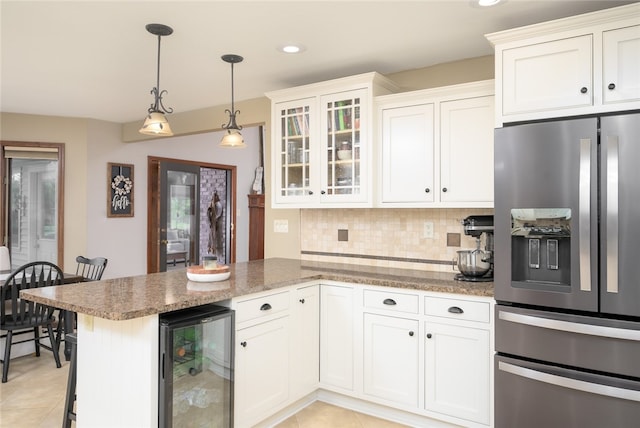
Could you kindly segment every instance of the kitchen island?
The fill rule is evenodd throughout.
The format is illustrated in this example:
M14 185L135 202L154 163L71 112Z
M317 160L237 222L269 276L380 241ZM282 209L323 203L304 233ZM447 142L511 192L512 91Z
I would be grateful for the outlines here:
M331 281L374 286L488 297L493 296L493 283L455 282L452 274L400 269L305 261L292 259L270 259L235 264L230 267L231 275L229 280L213 283L194 283L187 280L186 269L167 272L24 291L24 298L78 313L78 427L120 426L157 427L158 409L158 344L159 314L210 303L225 303L235 298L313 281Z

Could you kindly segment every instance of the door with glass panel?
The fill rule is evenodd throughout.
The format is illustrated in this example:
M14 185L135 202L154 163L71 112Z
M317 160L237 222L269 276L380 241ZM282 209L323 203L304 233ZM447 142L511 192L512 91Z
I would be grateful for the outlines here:
M160 162L160 222L159 271L165 271L178 266L185 267L193 260L197 264L198 257L197 244L199 240L198 209L199 205L199 174L200 168L196 165L189 165L166 162Z
M62 261L62 245L59 234L60 221L59 214L61 206L61 188L59 164L59 147L22 146L12 142L16 145L10 146L3 144L3 176L5 184L3 188L2 237L2 244L9 248L12 268L36 260L49 261L56 264Z
M367 196L364 188L366 173L367 157L370 150L367 135L364 135L367 125L360 122L366 117L361 117L361 110L366 108L367 91L363 89L328 95L321 97L321 103L324 113L320 123L324 150L320 153L321 161L321 194L320 198L322 202L339 201L348 202L366 202Z
M275 175L275 199L277 203L299 203L317 198L317 192L318 182L317 173L314 169L314 156L317 142L313 137L313 113L315 98L310 98L289 102L278 103L275 111L276 117L275 122L278 129L278 140L273 143L277 146L276 155L276 166L279 170Z

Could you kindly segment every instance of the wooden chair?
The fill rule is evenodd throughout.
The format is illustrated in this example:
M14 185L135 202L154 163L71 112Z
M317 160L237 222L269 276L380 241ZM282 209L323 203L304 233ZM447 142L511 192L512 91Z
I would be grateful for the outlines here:
M107 264L108 259L101 257L89 258L82 256L77 256L76 259L77 264L76 273L84 278L84 281L97 281L101 279ZM56 333L56 343L60 343L62 340L62 334L65 334L66 339L66 333L72 333L75 329L75 321L77 317L74 315L72 320L66 321L65 311L60 310L59 315L59 321ZM74 327L67 331L66 326L66 322L69 322L73 320Z
M59 267L52 263L44 261L36 261L21 266L7 278L1 290L2 300L0 307L0 330L7 330L3 364L2 383L7 382L11 351L14 335L33 332L34 337L14 343L21 343L33 340L35 344L36 357L40 357L40 346L52 350L57 368L61 367L57 345L53 331L54 314L55 308L23 299L19 295L20 290L59 285L63 284L63 273ZM41 345L39 327L46 327L51 346Z
M98 257L90 259L83 256L77 256L76 259L77 265L76 274L84 277L86 281L95 281L100 280L107 265L108 259L102 257Z
M64 411L62 428L71 428L72 421L76 421L76 414L74 411L74 405L76 401L77 360L77 337L76 333L71 333L66 335L65 340L69 342L72 346L71 351L71 356L69 369Z

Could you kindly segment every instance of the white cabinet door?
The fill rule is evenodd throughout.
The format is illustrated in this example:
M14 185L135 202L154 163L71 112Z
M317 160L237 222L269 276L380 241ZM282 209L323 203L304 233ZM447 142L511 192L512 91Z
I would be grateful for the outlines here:
M354 329L353 288L330 285L321 285L321 307L320 348L321 352L320 361L320 380L323 385L341 388L347 390L353 390L354 376Z
M364 394L418 408L419 368L419 322L416 320L364 313Z
M319 380L319 351L320 297L318 284L297 289L293 294L294 298L292 305L292 339L290 345L291 350L290 371L291 399L301 398L317 389Z
M425 409L489 425L490 405L490 347L488 330L425 322Z
M274 134L277 138L273 141L272 158L274 162L274 170L273 174L275 202L281 204L300 204L317 199L312 190L314 186L318 187L319 173L317 162L318 140L314 131L317 126L316 98L308 98L300 100L273 104L273 126L277 129Z
M603 103L620 103L640 100L640 25L603 32Z
M289 315L280 318L236 331L236 338L235 395L235 425L239 427L251 426L272 414L275 408L285 402L288 398L289 372Z
M433 202L435 193L434 184L434 104L426 104L384 109L382 113L382 161L381 182L382 192L381 199L382 203L405 202Z
M440 107L440 150L441 164L440 197L442 202L493 202L493 143L494 137L493 122L495 109L493 96L480 97L441 102Z
M581 36L509 49L502 51L502 61L503 65L502 76L503 109L502 114L506 115L589 106L593 104L592 34Z
M322 148L319 154L320 182L320 199L321 203L332 202L367 202L369 195L368 191L369 163L371 149L371 139L367 132L370 120L365 113L369 108L366 88L320 96L320 119Z

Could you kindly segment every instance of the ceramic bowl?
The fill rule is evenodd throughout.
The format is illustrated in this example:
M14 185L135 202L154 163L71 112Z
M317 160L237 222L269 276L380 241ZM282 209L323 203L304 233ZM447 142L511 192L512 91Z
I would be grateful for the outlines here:
M187 277L190 281L199 282L209 282L224 281L230 277L230 271L228 266L220 265L214 269L205 269L200 265L195 266L191 266L187 268Z
M337 152L337 156L339 160L348 160L352 158L352 151L350 150L338 150Z

